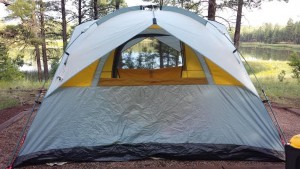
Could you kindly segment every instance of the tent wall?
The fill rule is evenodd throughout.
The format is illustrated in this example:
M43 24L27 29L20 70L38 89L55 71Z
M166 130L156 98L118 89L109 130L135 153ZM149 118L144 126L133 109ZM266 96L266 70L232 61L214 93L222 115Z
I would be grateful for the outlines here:
M207 85L170 85L166 86L151 86L109 87L63 88L49 97L45 99L28 133L26 140L18 158L16 164L32 160L36 162L43 162L47 160L59 160L76 158L80 157L89 161L123 160L142 159L154 156L188 157L189 153L194 154L196 159L204 159L208 156L212 159L243 159L270 160L283 159L283 147L280 141L278 133L260 99L248 90L238 87ZM122 145L126 146L116 152L115 148ZM143 145L143 149L134 147L139 144ZM162 149L157 151L153 144ZM68 154L76 151L75 156ZM189 151L179 151L184 149Z

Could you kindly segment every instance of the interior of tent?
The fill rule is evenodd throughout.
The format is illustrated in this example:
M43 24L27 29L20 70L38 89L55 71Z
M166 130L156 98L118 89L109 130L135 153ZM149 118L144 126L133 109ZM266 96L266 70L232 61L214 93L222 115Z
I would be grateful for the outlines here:
M137 35L94 62L67 81L63 85L63 87L105 86L131 86L154 85L206 84L228 85L241 86L243 85L228 73L209 59L194 50L189 46L167 32L155 24Z

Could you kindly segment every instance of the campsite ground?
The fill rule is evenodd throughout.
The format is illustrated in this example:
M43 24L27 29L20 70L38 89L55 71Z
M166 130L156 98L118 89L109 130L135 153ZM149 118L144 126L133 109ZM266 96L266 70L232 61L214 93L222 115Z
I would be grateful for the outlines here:
M239 161L205 161L201 160L195 161L186 161L164 160L140 160L142 161L118 162L101 162L79 163L68 163L61 166L57 166L51 167L46 165L42 165L28 166L23 168L31 169L35 169L40 168L44 169L51 168L73 169L74 168L171 168L177 169L192 168L217 169L284 169L284 162L261 162ZM0 168L4 167L10 158L11 155L18 139L18 137L27 119L28 115L30 111L30 105L25 106L18 106L11 108L0 110L0 115L1 119L7 119L0 122ZM300 109L293 108L288 106L273 103L274 111L279 123L283 130L287 139L291 138L294 134L299 134L300 128ZM3 123L5 125L3 128Z

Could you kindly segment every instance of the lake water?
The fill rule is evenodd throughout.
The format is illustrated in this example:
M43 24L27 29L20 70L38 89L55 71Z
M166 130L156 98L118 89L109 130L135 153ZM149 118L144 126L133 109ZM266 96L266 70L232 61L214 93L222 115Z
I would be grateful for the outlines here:
M271 48L251 47L240 47L240 51L242 55L247 59L245 60L249 60L253 58L263 60L272 60L287 61L290 59L290 55L294 52L298 53L298 56L300 56L300 52L299 51L287 50L277 49ZM139 44L138 44L133 47L133 56L138 55L137 51L141 50L142 48L147 46L148 50L153 51L153 44L147 44L145 43L141 45ZM36 69L36 65L35 61L31 61L32 64L30 65L25 65L22 67L21 68L22 71L35 71Z
M240 49L239 49L242 55L247 59L254 58L262 60L272 60L287 61L290 59L290 55L294 52L298 53L299 56L300 54L300 52L290 50L286 50L269 48L248 47L240 47Z

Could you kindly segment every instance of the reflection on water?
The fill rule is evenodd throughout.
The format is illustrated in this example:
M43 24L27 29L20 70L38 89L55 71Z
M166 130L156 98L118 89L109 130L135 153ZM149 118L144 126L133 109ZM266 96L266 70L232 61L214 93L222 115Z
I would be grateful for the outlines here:
M157 40L152 38L152 39L147 38L126 50L122 52L121 58L121 62L118 63L118 68L127 69L157 69L182 66L182 60L181 53L163 43L162 43Z
M296 51L288 50L283 50L268 48L249 47L240 47L240 51L246 59L247 58L254 58L264 60L272 60L287 61L290 59L290 55ZM296 52L299 54L300 56L300 52Z

